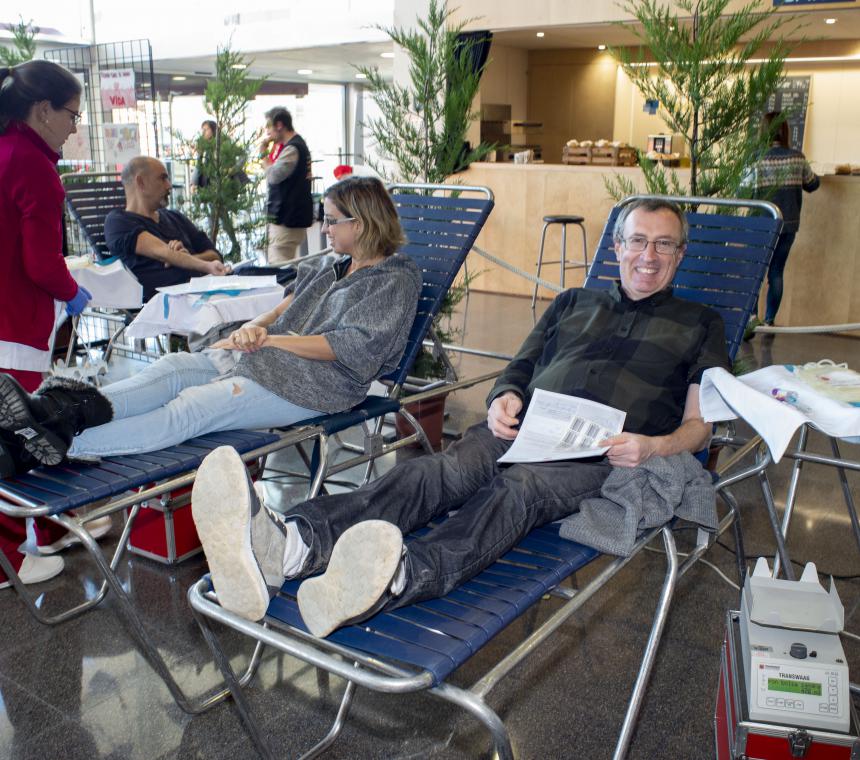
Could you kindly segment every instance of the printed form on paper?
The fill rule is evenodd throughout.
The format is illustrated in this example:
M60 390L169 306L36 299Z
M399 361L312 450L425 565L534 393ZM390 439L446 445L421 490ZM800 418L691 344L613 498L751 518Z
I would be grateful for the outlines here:
M620 433L626 416L625 412L587 399L536 389L518 433L511 447L498 461L502 463L551 461L603 455L609 448L597 446L600 441Z

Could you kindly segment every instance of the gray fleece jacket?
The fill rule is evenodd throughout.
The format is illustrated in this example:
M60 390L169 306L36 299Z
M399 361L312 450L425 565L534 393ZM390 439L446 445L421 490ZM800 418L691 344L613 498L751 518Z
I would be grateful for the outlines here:
M327 413L343 411L363 400L372 381L394 370L402 356L415 315L422 284L421 272L409 256L397 253L374 265L345 276L350 263L349 256L331 255L300 264L293 285L294 301L269 329L269 335L325 335L336 357L335 361L305 359L285 350L269 347L243 355L231 373L251 379L277 395L299 406Z

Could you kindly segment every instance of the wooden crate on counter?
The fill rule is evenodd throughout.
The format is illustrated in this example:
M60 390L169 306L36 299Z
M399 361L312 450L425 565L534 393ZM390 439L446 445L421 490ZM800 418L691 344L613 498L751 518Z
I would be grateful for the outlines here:
M565 146L563 150L562 162L566 164L581 165L633 166L637 165L638 159L636 149L628 146L612 146L596 147L592 146L582 147L572 147Z
M562 158L562 162L566 164L579 165L585 165L592 163L592 148L588 146L584 147L572 147L564 146Z

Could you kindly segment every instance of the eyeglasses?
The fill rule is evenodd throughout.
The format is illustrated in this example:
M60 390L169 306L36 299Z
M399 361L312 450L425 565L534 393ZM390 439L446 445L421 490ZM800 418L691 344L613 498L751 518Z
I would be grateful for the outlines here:
M78 112L63 106L62 109L67 111L72 117L72 124L77 125L82 121L82 114Z
M668 239L649 240L647 237L640 235L634 235L622 240L627 249L633 252L644 252L650 243L654 243L654 249L659 255L670 256L676 254L681 245L672 240Z
M330 216L323 216L323 226L327 226L330 227L347 222L355 221L355 218L351 217L342 218L338 219Z

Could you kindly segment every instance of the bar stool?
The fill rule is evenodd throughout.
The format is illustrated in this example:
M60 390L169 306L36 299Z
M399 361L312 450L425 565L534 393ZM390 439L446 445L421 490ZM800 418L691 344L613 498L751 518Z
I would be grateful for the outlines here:
M541 237L541 242L536 271L536 277L540 278L542 265L560 264L560 285L564 289L565 281L565 269L588 268L588 253L586 233L584 225L584 217L575 215L548 215L543 217L544 224ZM569 224L577 225L581 229L583 248L583 262L566 263L566 229ZM545 239L548 227L553 224L562 224L561 237L561 258L557 261L543 261ZM535 283L531 305L534 310L539 285Z

